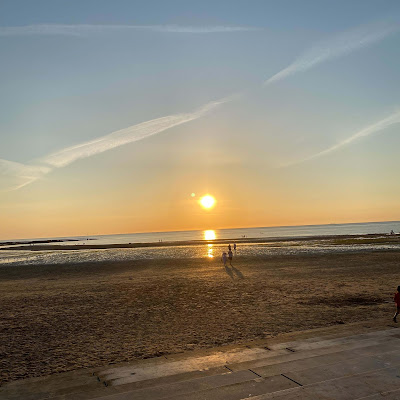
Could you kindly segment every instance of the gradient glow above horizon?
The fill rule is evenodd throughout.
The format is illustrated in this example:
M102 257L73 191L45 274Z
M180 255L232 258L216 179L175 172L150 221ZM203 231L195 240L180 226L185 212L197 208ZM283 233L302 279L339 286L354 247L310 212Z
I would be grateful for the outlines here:
M8 239L157 231L400 220L398 173L400 166L400 3L396 1L222 1L44 1L3 0L0 4L0 239ZM215 206L206 210L199 205L200 197L211 194L216 200Z

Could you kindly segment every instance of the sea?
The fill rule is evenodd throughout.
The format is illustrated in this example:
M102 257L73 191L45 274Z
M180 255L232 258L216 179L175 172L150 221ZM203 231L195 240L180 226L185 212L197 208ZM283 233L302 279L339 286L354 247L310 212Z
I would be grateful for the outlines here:
M170 242L171 246L113 249L51 250L32 251L30 246L25 250L13 250L13 246L0 246L0 266L55 264L132 260L170 258L206 258L210 260L219 259L221 254L226 248L227 244L213 244L212 240L225 239L235 241L243 238L250 239L269 239L264 243L242 243L238 245L236 256L261 256L311 253L315 254L359 251L366 250L400 249L400 244L376 243L372 244L354 243L337 245L334 240L328 238L322 240L317 237L324 236L376 234L386 237L391 231L400 233L400 221L379 222L315 225L220 229L140 233L105 235L67 237L14 240L20 243L27 243L36 241L57 240L62 240L64 245L98 244L103 245L114 244ZM183 245L173 242L194 241L206 240L210 243ZM289 242L280 240L289 238L294 239ZM11 239L0 243L11 242Z

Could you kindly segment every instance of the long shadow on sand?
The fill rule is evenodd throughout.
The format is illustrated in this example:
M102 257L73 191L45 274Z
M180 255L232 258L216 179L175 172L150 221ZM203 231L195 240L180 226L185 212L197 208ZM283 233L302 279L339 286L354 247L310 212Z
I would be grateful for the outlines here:
M244 276L241 271L236 268L232 266L231 267L225 266L225 270L227 274L231 277L232 280L236 279L234 278L236 277L240 279L244 279Z
M236 276L240 279L244 279L244 276L242 272L238 269L232 266L233 267L231 267L234 274L236 274Z

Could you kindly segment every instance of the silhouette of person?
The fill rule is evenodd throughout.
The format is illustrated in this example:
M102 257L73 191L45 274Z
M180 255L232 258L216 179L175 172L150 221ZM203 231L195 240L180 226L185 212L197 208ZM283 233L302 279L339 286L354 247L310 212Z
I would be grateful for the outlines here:
M400 312L400 286L398 286L397 289L397 291L394 296L394 301L396 304L396 312L393 318L393 320L396 324L397 322L397 317Z
M222 260L224 264L224 267L226 267L227 259L227 254L228 253L224 252L222 254Z
M233 253L232 253L231 249L229 249L228 254L229 261L231 266L232 266Z

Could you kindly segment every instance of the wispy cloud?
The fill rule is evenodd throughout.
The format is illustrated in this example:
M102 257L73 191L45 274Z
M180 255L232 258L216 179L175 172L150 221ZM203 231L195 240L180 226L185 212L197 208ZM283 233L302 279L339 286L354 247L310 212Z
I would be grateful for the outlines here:
M0 159L0 176L9 188L15 190L27 185L42 177L55 168L63 167L77 160L92 156L129 143L141 140L150 136L158 134L168 129L200 118L216 109L220 105L231 101L239 95L234 95L207 104L191 113L180 113L151 120L119 130L93 140L63 149L38 159L32 164L26 165ZM301 71L307 70L327 60L339 57L378 41L400 29L399 24L389 23L380 23L366 26L342 33L312 48L296 61L264 82L264 86ZM143 30L158 32L185 33L210 33L260 30L258 28L244 27L214 26L198 27L170 25L30 25L18 27L0 27L0 36L35 35L67 35L78 36L98 33ZM331 152L360 138L376 133L395 123L400 122L400 111L364 129L338 144L291 165L315 158Z
M231 100L231 96L220 100L208 103L192 113L185 113L172 115L159 118L148 121L119 130L91 141L86 142L70 147L58 151L40 159L39 162L54 167L63 167L79 159L89 157L99 153L133 142L141 140L148 137L162 132L173 127L180 125L199 118L212 111L220 105Z
M75 25L61 24L39 24L37 25L14 26L6 27L0 27L0 36L12 36L53 35L76 36L82 36L105 33L117 33L141 31L146 31L166 33L187 33L198 34L223 33L261 30L261 28L257 28L242 26L191 26L169 25L101 25L79 24Z
M171 115L151 120L119 130L93 140L69 147L40 158L30 165L26 165L10 161L0 159L0 164L1 188L11 190L19 189L40 178L55 168L63 167L77 160L89 157L129 143L135 142L160 133L174 127L200 118L215 110L219 106L233 100L236 96L230 96L208 103L191 113L184 113Z
M317 158L325 155L335 151L360 139L380 132L392 125L400 123L400 109L387 117L376 122L366 127L354 134L350 136L346 139L324 150L305 158L295 162L285 165L285 167L294 165Z
M0 190L15 190L27 185L31 183L45 175L46 173L50 172L51 168L46 166L34 165L26 165L19 163L11 161L0 159Z
M310 69L315 66L331 59L340 57L379 41L389 35L399 31L400 27L399 23L387 22L382 22L367 25L341 33L320 43L304 53L301 57L296 60L291 64L264 82L264 86L283 79L291 75Z

